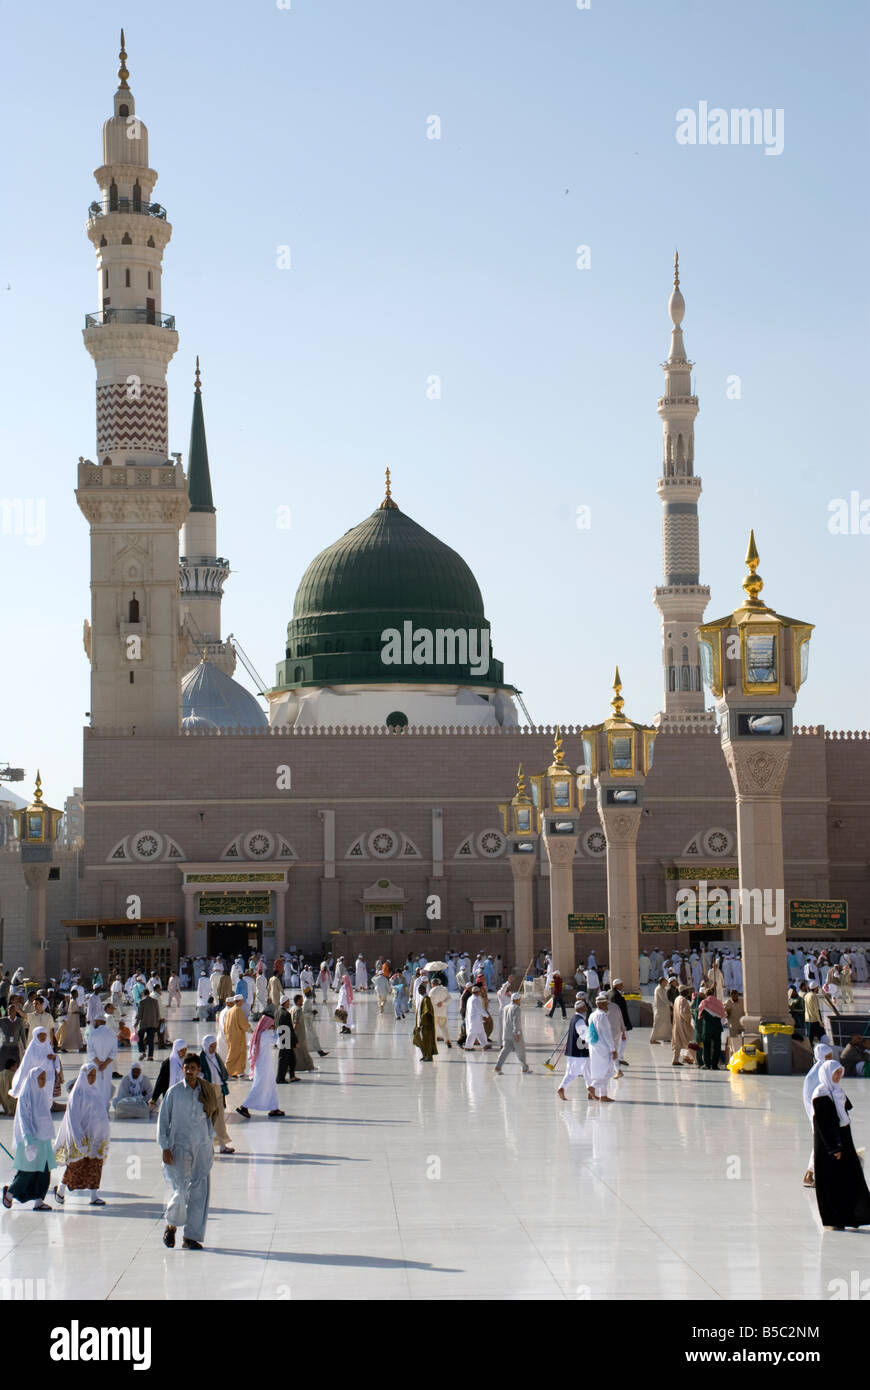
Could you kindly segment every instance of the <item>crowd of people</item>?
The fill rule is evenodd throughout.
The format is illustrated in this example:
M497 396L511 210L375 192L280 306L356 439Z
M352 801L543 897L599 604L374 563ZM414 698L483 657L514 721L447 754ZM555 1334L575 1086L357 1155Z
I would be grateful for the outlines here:
M317 1017L331 1010L337 1041L357 1032L359 996L371 996L379 1018L391 1007L397 1025L410 1013L410 1041L425 1064L446 1050L498 1052L492 1073L498 1077L513 1056L524 1075L531 1073L523 1027L524 1001L565 1019L565 1033L543 1066L551 1072L565 1059L555 1092L562 1103L576 1079L584 1080L587 1102L614 1104L613 1084L623 1077L633 1014L622 984L591 951L577 968L569 991L547 952L540 952L524 971L504 974L500 956L449 951L441 961L410 953L399 965L378 957L370 970L362 954L351 964L328 953L318 964L299 955L284 955L268 965L262 955L188 959L164 982L153 972L139 971L105 982L98 969L86 980L74 969L40 987L0 965L0 1107L13 1117L13 1180L2 1188L2 1205L8 1211L16 1201L46 1212L53 1173L56 1206L81 1193L94 1208L106 1205L100 1187L114 1120L156 1120L167 1192L164 1243L171 1248L181 1227L185 1249L202 1249L214 1154L235 1154L226 1121L232 1085L250 1083L232 1109L242 1122L257 1114L283 1120L279 1089L318 1069L314 1059L326 1057ZM850 1105L839 1084L844 1075L870 1075L868 1039L856 1033L840 1052L826 1036L816 994L851 1004L848 987L868 976L862 951L802 953L789 950L790 995L797 995L816 1054L804 1086L804 1105L813 1130L813 1151L803 1182L815 1187L823 1223L834 1228L870 1224L870 1200L850 1131ZM673 1065L718 1070L739 1044L744 1006L739 952L652 952L640 954L641 989L654 985L649 1044L671 1044ZM185 992L197 1018L188 1042L180 1013ZM63 1058L86 1053L75 1074L67 1081ZM155 1078L145 1070L164 1049ZM199 1023L214 1027L196 1042ZM62 1116L55 1135L53 1113Z

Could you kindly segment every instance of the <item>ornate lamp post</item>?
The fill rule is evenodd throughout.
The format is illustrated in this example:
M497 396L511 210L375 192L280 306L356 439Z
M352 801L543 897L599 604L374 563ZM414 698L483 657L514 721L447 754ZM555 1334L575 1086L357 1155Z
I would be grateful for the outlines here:
M24 875L28 889L27 900L27 931L28 949L27 970L30 978L43 983L46 969L45 888L48 881L57 829L64 812L43 804L41 777L37 770L34 799L25 809L14 813Z
M564 980L571 980L574 973L574 941L569 929L569 916L573 910L573 868L579 828L579 818L583 803L583 791L576 785L575 776L565 763L561 734L556 728L553 762L541 778L532 779L535 788L546 788L546 804L542 809L543 839L550 866L550 896L551 950L554 969L560 972Z
M784 617L767 606L758 596L764 584L757 572L759 557L752 531L746 561L749 571L742 584L748 598L735 612L698 628L703 677L716 699L723 751L736 794L740 896L741 945L744 969L745 1031L756 1031L761 1020L789 1022L785 1001L787 976L781 798L792 746L793 730L792 713L799 688L806 678L812 624Z
M511 870L513 877L514 917L514 967L516 971L524 971L534 954L533 933L534 920L533 907L533 888L539 838L539 814L526 790L523 770L521 764L518 769L516 793L511 802L501 806L505 832L508 838Z
M635 723L623 714L622 682L617 666L614 682L613 715L603 723L582 730L585 761L596 787L598 810L607 845L608 937L608 961L612 979L620 978L630 992L637 992L638 984L636 841L641 818L645 779L652 765L655 728Z

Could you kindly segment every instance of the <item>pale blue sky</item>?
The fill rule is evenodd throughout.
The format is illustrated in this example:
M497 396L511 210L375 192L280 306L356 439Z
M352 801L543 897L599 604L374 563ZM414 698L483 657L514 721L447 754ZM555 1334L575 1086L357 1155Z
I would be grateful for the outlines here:
M171 449L187 451L195 353L200 353L220 551L232 560L223 616L271 684L298 582L312 556L375 509L389 463L398 505L468 559L484 592L495 652L538 723L595 721L606 715L614 662L620 663L629 715L647 720L660 707L659 624L651 593L660 576L659 419L673 245L680 246L687 351L697 363L696 469L701 475L701 579L712 587L710 618L738 604L748 527L755 525L767 600L782 612L817 623L808 682L796 718L835 727L866 726L868 537L828 534L829 500L870 491L867 464L867 9L848 3L593 0L587 12L570 0L294 0L290 11L264 1L95 3L2 6L6 215L1 224L3 497L45 503L45 544L0 533L5 647L0 757L41 771L55 804L80 778L80 742L90 683L80 632L89 610L87 526L73 500L77 456L94 454L94 367L80 340L84 314L97 306L94 263L84 224L116 81L118 28L125 24L132 86L174 232L164 260L164 310L176 314L181 347L169 370ZM759 147L678 146L675 112L700 103L784 108L784 153L771 158ZM442 400L425 398L429 374L442 377ZM577 245L591 246L591 269L575 268ZM741 376L742 399L726 399L728 375ZM441 118L442 140L426 139L427 116ZM592 508L591 530L575 527L579 505ZM278 507L292 507L292 529L275 526ZM282 245L291 246L292 269L275 266Z

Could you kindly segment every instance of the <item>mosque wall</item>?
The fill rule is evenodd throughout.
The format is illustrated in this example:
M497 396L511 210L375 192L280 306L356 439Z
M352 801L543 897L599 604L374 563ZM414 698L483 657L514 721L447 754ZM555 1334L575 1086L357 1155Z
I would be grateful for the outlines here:
M496 730L483 733L342 733L113 736L104 731L85 731L86 864L79 914L120 915L129 892L141 895L143 916L185 916L179 864L185 861L217 863L232 840L258 829L285 839L295 854L287 899L287 941L317 949L331 931L360 932L365 922L362 893L383 879L404 891L405 930L426 926L425 905L432 892L441 897L441 929L471 930L475 903L512 903L512 879L505 851L487 832L502 830L497 805L511 798L520 760L527 774L544 770L552 760L553 730L527 732ZM865 936L870 922L870 881L866 847L870 822L870 740L845 740L819 730L796 736L782 803L787 897L847 897L852 930ZM659 733L638 840L638 911L669 912L683 874L719 869L726 883L734 879L737 862L735 800L717 736L702 731ZM591 801L582 811L575 874L575 911L606 911L605 859L596 808ZM156 832L163 845L160 863L111 861L113 849L145 829ZM540 861L534 896L537 929L549 927L549 893L545 861ZM324 811L334 812L334 878L324 865ZM433 810L441 810L444 873L438 877L433 864ZM565 731L565 759L576 768L582 757L577 728ZM688 932L658 938L664 946L688 944ZM279 769L290 767L290 788L278 790ZM579 954L601 939L577 936ZM166 859L171 841L184 860ZM243 867L268 861L242 855Z

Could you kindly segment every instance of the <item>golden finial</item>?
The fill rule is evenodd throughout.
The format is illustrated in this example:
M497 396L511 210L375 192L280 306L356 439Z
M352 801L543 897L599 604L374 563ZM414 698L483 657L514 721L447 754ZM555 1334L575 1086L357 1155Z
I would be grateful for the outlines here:
M614 712L614 717L621 718L625 717L622 713L625 702L621 695L622 683L618 665L615 671L614 683L612 687L615 693L611 705Z
M380 505L379 510L386 510L394 509L398 510L397 505L392 499L391 494L391 478L389 466L387 467L385 473L386 491L384 500Z
M40 772L38 768L36 776L34 799L34 804L41 804L42 800L42 786Z
M556 725L553 760L553 765L557 767L562 767L564 761L563 742L560 727Z
M125 48L125 37L123 28L122 27L120 38L121 45L120 50L119 57L121 65L118 73L120 90L129 90L128 84L129 72L126 67L126 62L127 54Z
M518 798L526 798L526 789L522 763L518 767L516 794Z
M679 265L678 250L675 249L674 256L674 288L679 289Z
M764 581L756 572L760 561L754 536L754 530L751 530L745 563L751 572L744 578L742 586L748 597L750 603L762 606L758 596L763 587Z
M200 362L197 354L196 360L195 379L195 393L200 394L201 390Z

